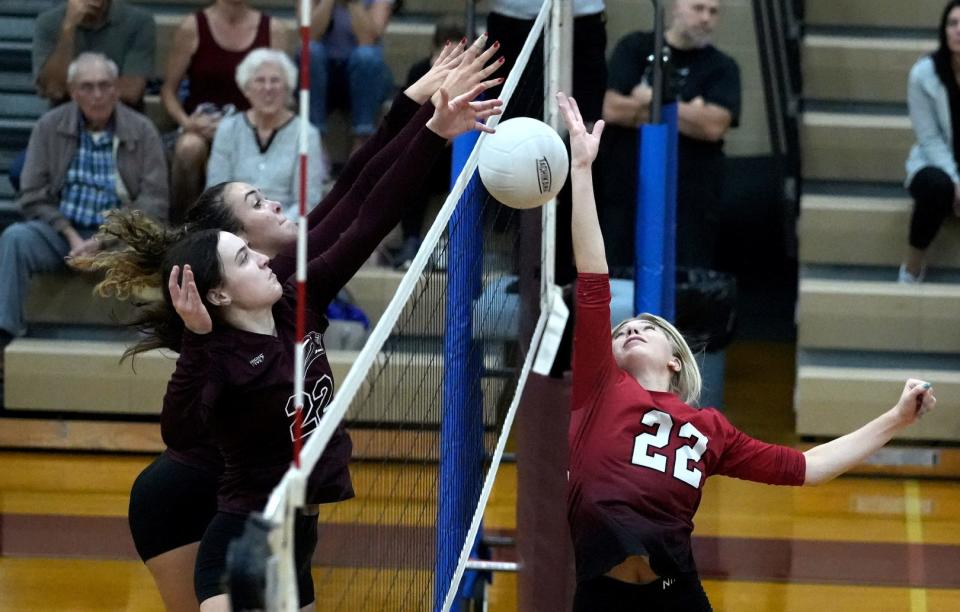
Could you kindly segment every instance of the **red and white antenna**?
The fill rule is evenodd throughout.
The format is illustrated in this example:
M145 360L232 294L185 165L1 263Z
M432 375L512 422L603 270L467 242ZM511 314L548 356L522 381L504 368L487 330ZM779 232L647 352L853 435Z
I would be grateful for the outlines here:
M293 462L296 467L300 468L300 453L302 446L304 383L304 351L306 288L307 201L308 161L307 155L308 147L309 113L310 19L311 11L310 0L299 0L300 59L300 80L299 103L300 126L299 137L299 191L298 228L296 256L296 282L297 286L294 391L296 399L294 429Z

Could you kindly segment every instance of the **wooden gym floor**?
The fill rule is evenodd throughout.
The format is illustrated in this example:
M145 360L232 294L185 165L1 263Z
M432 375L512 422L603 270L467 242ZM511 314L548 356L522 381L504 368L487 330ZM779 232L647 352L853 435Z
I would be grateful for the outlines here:
M817 488L799 489L770 487L717 477L708 481L696 522L695 550L708 593L717 611L823 612L835 610L927 612L960 610L960 484L950 480L848 477ZM125 520L130 483L151 457L2 452L0 456L0 611L150 611L163 609L148 573L135 556ZM791 401L794 350L789 343L740 342L728 351L727 412L737 425L761 439L793 444ZM502 469L485 523L486 530L508 535L515 530L515 469L509 464ZM504 612L516 609L516 578L498 574L489 593L491 611ZM336 582L338 572L316 571L320 610L329 590L323 581ZM373 467L362 463L354 467L358 482L369 477ZM385 601L367 609L391 609Z

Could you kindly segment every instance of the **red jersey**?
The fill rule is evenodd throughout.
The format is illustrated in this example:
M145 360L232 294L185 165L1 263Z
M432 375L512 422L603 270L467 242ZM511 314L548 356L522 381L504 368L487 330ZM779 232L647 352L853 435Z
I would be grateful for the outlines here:
M738 430L717 410L690 407L672 393L647 390L616 364L612 350L609 277L605 274L579 274L573 361L572 413L569 434L568 516L575 550L578 582L602 575L631 555L649 555L652 569L663 577L696 570L691 548L693 521L707 476L719 474L770 484L802 485L805 478L805 458L798 450L756 441Z

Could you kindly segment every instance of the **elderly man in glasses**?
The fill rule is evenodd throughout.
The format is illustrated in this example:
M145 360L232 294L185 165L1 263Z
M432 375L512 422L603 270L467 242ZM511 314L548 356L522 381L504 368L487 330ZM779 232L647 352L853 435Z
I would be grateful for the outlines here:
M67 80L71 101L47 112L34 126L28 146L18 203L26 221L10 225L0 236L0 275L5 289L0 292L0 374L2 370L2 350L11 339L25 332L23 306L30 277L34 273L60 270L74 257L94 254L102 246L92 237L108 211L123 207L134 207L163 221L167 218L168 204L167 169L159 133L149 120L120 102L117 85L118 71L115 63L100 53L82 53L68 67Z

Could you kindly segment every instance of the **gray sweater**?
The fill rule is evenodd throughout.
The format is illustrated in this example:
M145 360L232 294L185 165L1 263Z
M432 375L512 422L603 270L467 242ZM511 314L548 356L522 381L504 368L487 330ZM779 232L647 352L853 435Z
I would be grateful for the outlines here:
M296 216L299 194L299 151L298 140L301 120L296 116L278 129L262 151L254 128L246 117L246 113L236 113L221 120L217 128L207 169L207 187L226 181L242 181L260 188L265 197L279 202L283 205L285 213L292 218ZM307 205L310 209L320 200L322 184L326 176L326 164L322 156L319 133L311 124L308 129L308 166Z
M945 87L937 75L931 56L925 56L916 63L911 70L908 83L908 103L911 122L916 139L916 143L912 148L906 162L906 186L910 184L914 176L924 167L932 166L941 169L956 183L960 183L960 175L954 153L949 97Z

